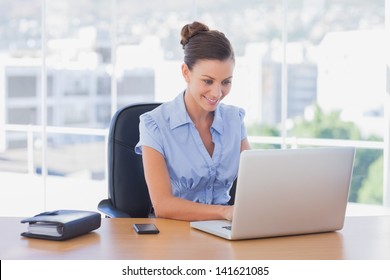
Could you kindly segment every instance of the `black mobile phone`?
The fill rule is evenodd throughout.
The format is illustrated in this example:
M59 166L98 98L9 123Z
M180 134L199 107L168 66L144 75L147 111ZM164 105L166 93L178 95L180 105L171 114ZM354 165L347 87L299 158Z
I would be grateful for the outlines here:
M153 224L133 224L133 226L135 230L138 234L158 234L159 232L158 228Z

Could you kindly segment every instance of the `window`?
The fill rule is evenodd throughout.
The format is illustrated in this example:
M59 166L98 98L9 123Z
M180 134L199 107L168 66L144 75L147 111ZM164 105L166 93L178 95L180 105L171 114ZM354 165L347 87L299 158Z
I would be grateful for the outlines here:
M8 76L7 79L7 87L8 97L12 98L23 97L33 97L37 96L37 77L35 76L21 76L23 75L18 76L14 75L16 76Z
M173 98L186 88L180 70L183 54L179 40L180 29L183 25L196 19L224 32L230 38L236 53L236 64L232 90L225 102L242 107L246 110L246 123L252 146L266 148L351 145L357 147L353 181L349 201L389 205L389 127L390 106L386 92L390 92L388 41L389 26L385 27L385 18L390 16L384 0L362 1L352 0L332 1L266 1L262 0L222 1L190 0L156 1L116 0L41 1L5 0L0 11L0 176L2 182L13 181L12 186L1 183L0 192L5 202L0 207L0 216L26 216L51 208L72 208L96 210L97 203L107 196L106 171L106 146L109 121L117 108L133 102L154 101L162 102Z
M8 123L13 124L25 124L36 123L37 117L37 112L36 108L30 107L31 108L25 107L21 108L10 108L6 111L8 111L8 117L7 119Z

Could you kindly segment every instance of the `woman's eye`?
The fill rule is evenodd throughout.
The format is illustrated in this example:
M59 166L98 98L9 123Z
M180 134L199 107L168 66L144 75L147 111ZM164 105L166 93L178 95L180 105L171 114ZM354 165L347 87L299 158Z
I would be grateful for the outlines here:
M230 80L225 80L227 81L223 81L223 85L229 85L233 82Z
M211 80L204 80L204 83L208 85L210 85L214 82Z

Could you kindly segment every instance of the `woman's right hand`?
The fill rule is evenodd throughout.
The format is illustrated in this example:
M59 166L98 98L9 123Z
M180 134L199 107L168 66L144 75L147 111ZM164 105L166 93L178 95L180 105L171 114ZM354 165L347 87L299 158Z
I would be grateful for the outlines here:
M233 216L233 212L234 206L223 206L224 208L223 215L224 219L231 221L232 221Z

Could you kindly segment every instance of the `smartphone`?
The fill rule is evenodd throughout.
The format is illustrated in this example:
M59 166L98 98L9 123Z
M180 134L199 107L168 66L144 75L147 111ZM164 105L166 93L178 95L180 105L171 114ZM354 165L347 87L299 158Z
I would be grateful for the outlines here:
M159 232L158 228L153 224L133 224L133 227L138 234L158 234Z

